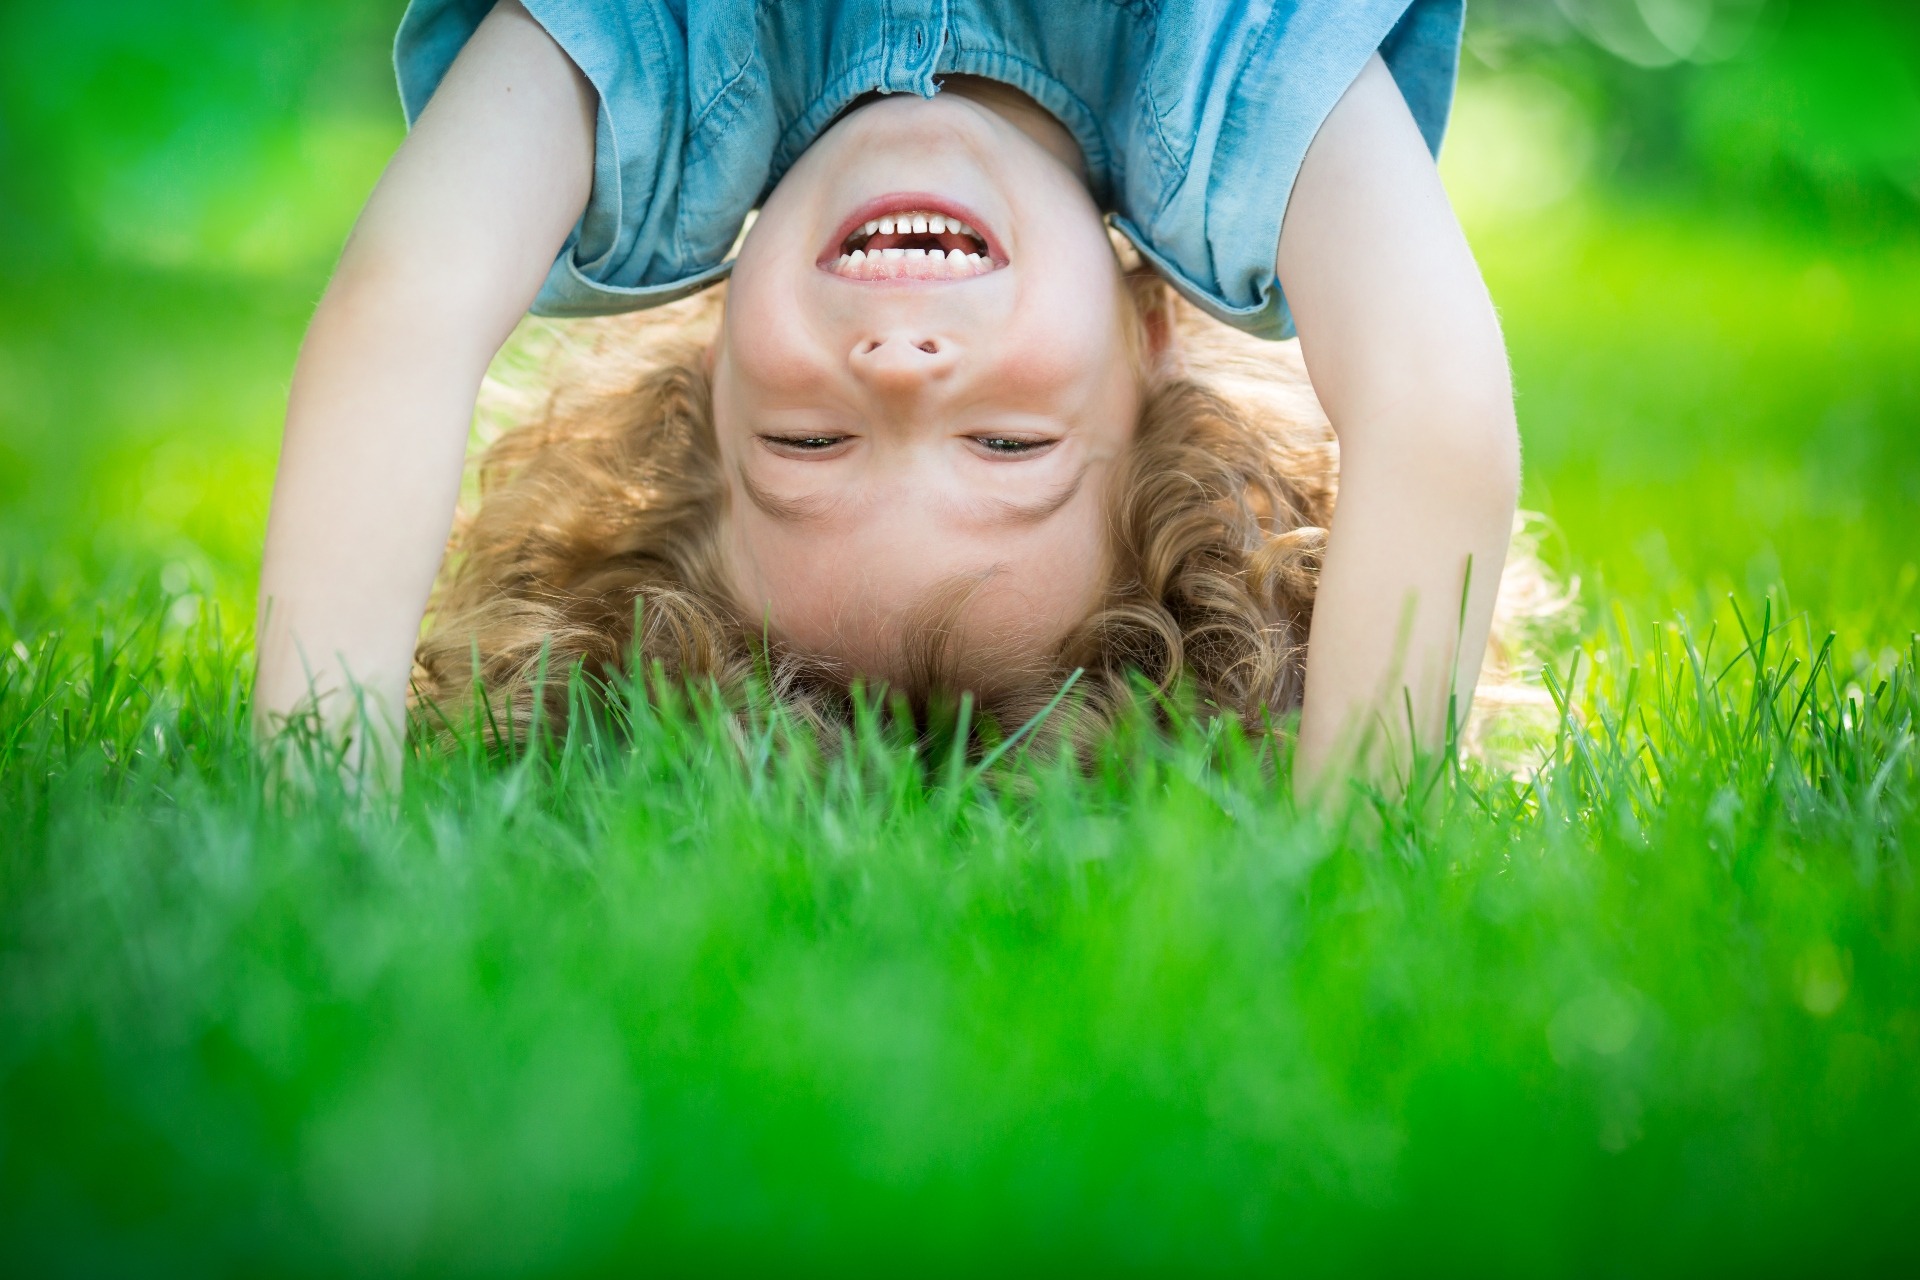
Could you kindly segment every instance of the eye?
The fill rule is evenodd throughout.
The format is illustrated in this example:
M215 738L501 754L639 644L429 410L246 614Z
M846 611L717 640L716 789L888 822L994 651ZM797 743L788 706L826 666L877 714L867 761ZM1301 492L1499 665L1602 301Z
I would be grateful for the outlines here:
M772 435L762 435L758 438L768 446L778 451L793 453L825 453L845 442L849 437L842 435L821 434L788 436Z
M974 441L990 454L1003 457L1027 456L1050 448L1054 441L1044 439L1024 439L1013 437L988 435L973 437Z

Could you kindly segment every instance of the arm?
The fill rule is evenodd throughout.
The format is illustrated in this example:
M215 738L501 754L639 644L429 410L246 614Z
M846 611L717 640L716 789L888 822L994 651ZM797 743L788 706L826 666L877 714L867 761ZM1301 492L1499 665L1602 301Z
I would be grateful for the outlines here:
M1484 653L1518 494L1518 439L1506 356L1493 307L1421 136L1386 66L1376 55L1330 114L1304 160L1283 226L1276 266L1294 314L1310 378L1340 440L1340 487L1310 633L1296 788L1304 794L1350 767L1375 778L1402 776L1414 744L1427 749L1444 741L1450 690L1464 719ZM1471 587L1461 611L1470 557Z
M336 733L356 733L355 685L368 708L371 741L355 741L352 759L392 778L416 636L451 526L474 404L487 364L528 307L591 191L596 100L590 84L516 0L504 0L478 28L369 199L306 336L294 376L263 558L254 713L257 728L273 734L288 715L316 705L323 724Z

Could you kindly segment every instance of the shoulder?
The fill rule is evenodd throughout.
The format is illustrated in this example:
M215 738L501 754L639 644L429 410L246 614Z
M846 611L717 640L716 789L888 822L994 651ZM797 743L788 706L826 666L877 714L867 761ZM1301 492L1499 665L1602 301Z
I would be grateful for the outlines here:
M1429 150L1437 150L1451 102L1463 19L1463 0L1275 0L1271 3L1197 0L1170 23L1171 4L1160 10L1159 48L1150 81L1153 112L1121 191L1116 223L1185 297L1218 319L1268 338L1289 336L1293 323L1273 269L1280 228L1307 150L1337 103L1376 53L1383 58L1406 97Z

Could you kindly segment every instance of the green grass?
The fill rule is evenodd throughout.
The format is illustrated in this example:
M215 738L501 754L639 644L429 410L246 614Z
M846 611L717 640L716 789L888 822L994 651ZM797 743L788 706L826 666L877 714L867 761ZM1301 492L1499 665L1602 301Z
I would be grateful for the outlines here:
M1270 757L1231 733L1125 736L1084 780L1018 760L977 786L873 730L829 766L738 739L698 708L650 712L604 740L414 759L399 812L361 813L333 798L270 803L243 731L249 599L278 407L310 277L255 283L134 271L77 289L26 281L0 314L0 1252L23 1274L609 1273L703 1261L770 1270L1093 1263L1117 1271L1268 1266L1493 1272L1827 1272L1915 1262L1906 1216L1920 1123L1920 904L1916 903L1915 422L1910 243L1843 252L1802 232L1629 204L1572 206L1477 234L1514 346L1533 504L1551 517L1550 557L1585 581L1579 641L1553 660L1570 711L1539 768L1516 780L1476 766L1440 784L1429 807L1331 827L1296 815ZM1826 291L1791 335L1751 305L1768 281Z
M1516 777L1469 765L1417 806L1365 805L1353 824L1306 820L1286 800L1270 753L1226 726L1124 732L1086 777L1010 753L987 780L916 752L875 718L826 759L704 707L624 693L601 729L504 755L483 746L413 759L401 809L367 813L328 795L268 802L244 730L242 657L217 623L151 599L122 603L95 625L0 635L0 805L10 829L0 894L0 1247L29 1273L608 1272L698 1260L785 1270L1090 1262L1103 1269L1231 1268L1285 1262L1485 1273L1830 1271L1917 1260L1906 1220L1920 1119L1920 915L1911 854L1920 835L1916 647L1879 666L1848 658L1803 621L1731 609L1697 628L1625 625L1593 639L1553 684L1567 707L1545 766Z

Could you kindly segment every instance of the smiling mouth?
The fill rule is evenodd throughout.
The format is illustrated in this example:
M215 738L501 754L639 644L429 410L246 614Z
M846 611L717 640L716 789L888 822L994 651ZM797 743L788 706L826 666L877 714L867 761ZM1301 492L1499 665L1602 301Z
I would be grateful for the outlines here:
M821 264L832 273L853 280L947 280L971 278L994 271L1000 266L983 235L959 217L927 209L907 207L873 218L856 225L842 240L838 257Z

